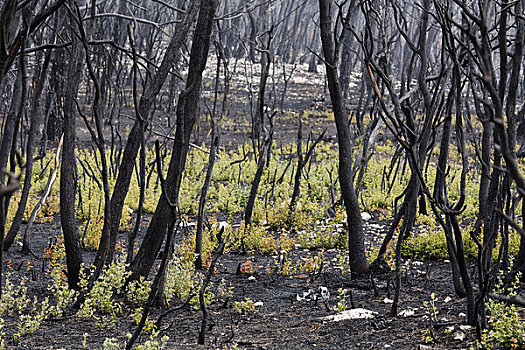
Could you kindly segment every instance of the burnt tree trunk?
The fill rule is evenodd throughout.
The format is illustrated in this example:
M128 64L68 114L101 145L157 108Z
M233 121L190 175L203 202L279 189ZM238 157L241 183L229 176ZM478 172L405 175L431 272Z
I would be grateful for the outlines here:
M31 111L31 122L29 130L29 134L26 147L26 159L25 178L20 201L15 217L4 242L4 250L8 250L14 241L19 230L27 204L29 193L31 186L31 179L33 167L33 157L35 149L35 140L42 121L41 114L41 99L47 77L47 68L48 68L51 56L51 52L49 49L46 53L44 62L38 78L36 82Z
M202 259L202 243L204 228L204 224L205 208L209 186L210 186L214 166L215 162L216 152L219 146L219 130L215 126L212 118L212 130L209 160L204 183L202 187L200 196L197 219L197 223L195 243L195 253L197 256L195 262L195 269L202 269L203 260Z
M78 35L73 29L76 25L71 15L68 20L70 28L71 45L69 62L67 72L67 80L69 88L66 91L64 103L64 117L63 128L64 138L63 145L62 162L60 174L60 216L66 253L68 283L71 289L78 289L79 276L82 259L80 240L75 217L75 204L77 185L77 180L75 171L76 123L75 102L82 73L82 50ZM71 7L74 7L74 1L69 1Z
M197 8L195 1L192 1L189 6L185 17L180 27L180 31L171 39L162 62L154 76L145 90L140 100L137 112L137 117L130 132L125 148L110 203L110 240L107 253L103 255L107 264L112 260L116 243L124 202L129 189L131 179L142 137L147 127L147 116L171 68L180 55L180 49L184 43L188 32L193 22Z
M177 121L174 145L166 179L167 186L164 190L165 195L160 197L157 207L140 248L130 267L132 274L130 278L132 280L148 274L153 264L165 238L169 222L173 220L174 211L170 209L168 199L173 203L177 203L182 175L189 147L191 132L196 121L201 89L202 76L207 60L214 17L217 5L217 0L201 0L199 14L196 27L194 33L190 56L188 76L185 89L180 93L177 109Z
M352 156L351 136L350 132L341 89L338 78L337 59L335 44L333 40L333 34L331 16L331 1L327 0L319 0L320 14L320 23L321 39L325 61L327 81L333 108L336 125L339 150L339 180L347 214L349 245L350 268L352 273L359 274L367 273L369 265L366 256L365 251L363 231L363 226L358 199L354 190L353 181L351 170L353 161Z

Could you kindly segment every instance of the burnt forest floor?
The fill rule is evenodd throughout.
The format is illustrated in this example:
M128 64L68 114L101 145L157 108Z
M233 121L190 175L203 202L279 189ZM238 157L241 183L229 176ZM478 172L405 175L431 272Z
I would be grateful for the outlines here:
M160 327L160 336L169 335L168 349L226 349L246 349L416 349L429 329L428 313L424 303L431 301L431 294L435 293L438 323L435 327L436 343L431 345L433 349L447 349L466 348L475 345L475 330L465 326L466 300L455 296L449 263L438 261L404 261L399 311L404 315L396 317L389 317L393 286L393 275L389 274L353 280L343 275L338 262L338 254L347 254L333 249L324 251L322 269L308 273L300 272L284 275L277 269L278 254L266 255L255 252L244 254L230 251L219 259L217 270L211 281L215 287L222 283L231 287L232 297L220 298L209 306L213 326L206 332L206 345L196 345L201 321L201 312L186 306L165 316ZM101 349L105 338L116 338L122 348L128 334L136 328L130 317L130 308L125 308L110 325L97 326L96 321L84 321L73 315L71 309L64 317L45 320L35 333L16 339L16 314L4 316L4 338L7 349ZM46 271L49 261L43 257L46 250L61 234L60 221L58 215L49 223L40 223L33 226L32 239L33 256L21 255L19 241L4 256L5 269L14 285L25 279L29 295L42 299L52 294L46 289L51 279ZM325 111L329 108L322 68L318 73L306 73L305 69L299 69L290 82L283 109L299 113L309 109ZM228 149L249 142L249 95L241 89L230 95L231 112L226 119L220 119L221 144ZM337 314L333 309L339 301L339 288L347 289L346 300L349 308L363 308L372 312L372 318L334 321L325 317ZM275 139L277 143L295 143L298 124L297 117L283 115L275 120ZM335 126L333 121L312 113L304 120L305 132L312 130L317 134L328 126L325 141L335 141ZM368 245L378 245L389 221L378 219L379 215L372 215L372 219L364 225ZM232 303L250 298L256 303L255 311L239 316ZM305 261L318 255L319 251L294 249L288 254L296 261ZM299 301L310 290L317 295L321 287L326 287L330 294L329 299L314 301L312 297ZM209 144L207 124L205 120L198 129L198 144ZM89 134L79 118L79 144L89 147ZM239 265L250 260L254 271L250 273L237 273ZM167 309L156 308L150 313L153 321ZM246 80L237 76L232 83L232 91ZM359 76L355 76L352 87L357 97L359 86ZM89 263L94 257L94 252L84 252L84 260ZM158 122L152 126L161 135L167 128L158 128ZM203 93L208 101L213 94L209 88ZM210 85L214 77L210 75L204 80ZM132 124L132 119L123 118L123 124ZM143 335L136 344L143 343L148 335ZM277 87L276 91L282 91L282 82ZM352 104L356 104L356 98L350 98ZM216 71L212 64L208 71ZM233 225L241 220L234 218Z
M209 308L213 326L207 333L205 346L196 345L201 322L201 312L186 306L166 316L161 323L160 334L169 336L168 349L224 349L236 345L241 349L416 349L429 329L428 310L423 303L431 301L431 294L435 292L438 323L435 330L437 340L432 349L468 348L475 344L475 330L465 326L466 300L455 296L451 279L450 265L446 262L405 260L398 317L389 317L393 286L393 275L389 274L369 278L353 279L343 275L338 267L338 251L332 249L324 252L322 270L309 273L297 271L289 275L282 275L277 267L278 255L264 255L254 252L246 254L230 252L220 258L212 283L216 286L222 284L231 287L231 298L218 298ZM35 333L14 340L15 324L10 324L10 317L5 318L4 337L8 349L83 349L101 349L105 338L117 338L122 346L128 334L136 328L127 311L123 311L111 325L97 326L95 321L84 321L70 314L63 318L46 320ZM58 224L39 224L33 240L33 251L38 258L21 255L15 246L5 256L11 281L15 284L25 277L30 295L41 297L51 294L46 290L50 278L44 271L48 262L42 258L45 248L61 233ZM371 319L330 320L325 317L337 314L333 309L340 300L339 288L347 289L346 300L349 309L362 308L374 312ZM248 297L256 303L255 311L240 316L233 307L233 302L244 300ZM317 256L318 251L295 249L290 254L293 259L304 260ZM377 240L378 233L372 230L385 224L385 222L367 222L367 240ZM238 273L239 263L252 262L254 273ZM330 294L328 300L322 300L319 287L326 287ZM154 309L150 317L154 320L167 309ZM85 260L93 259L93 253L85 253ZM307 292L314 292L311 296L299 301ZM139 342L145 341L147 336L143 335Z

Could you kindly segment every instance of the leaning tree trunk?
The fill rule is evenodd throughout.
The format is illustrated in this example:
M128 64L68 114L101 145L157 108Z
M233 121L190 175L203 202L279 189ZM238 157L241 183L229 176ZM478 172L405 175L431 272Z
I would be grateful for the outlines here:
M0 169L6 169L8 164L9 156L15 133L17 126L18 117L21 116L20 110L23 105L25 105L25 101L22 101L25 89L22 84L26 84L25 79L21 76L25 74L21 66L16 77L11 100L11 104L9 109L2 133L2 140L0 144ZM5 227L8 210L9 196L5 196L0 201L0 235L3 239L5 235ZM5 175L0 173L0 188L5 187Z
M34 94L32 101L30 128L26 148L26 158L25 179L19 205L11 226L8 233L5 238L4 245L4 249L7 251L14 241L21 225L24 213L26 208L31 186L31 179L33 167L33 157L35 149L35 140L42 121L41 114L41 98L47 78L47 68L48 68L51 56L51 52L49 49L45 55L45 59L43 65L36 83Z
M77 35L73 29L76 25L71 15L68 20L70 28L71 43L69 63L67 71L67 80L69 87L66 91L64 105L64 116L63 131L64 135L62 161L60 176L60 215L66 253L68 283L71 288L78 290L79 276L82 258L80 239L75 218L75 204L77 184L75 170L76 121L75 102L82 73L82 51L81 44ZM74 7L74 1L69 1L69 4Z
M353 274L362 274L367 272L369 267L365 252L363 226L358 199L353 185L351 169L352 169L352 156L351 137L341 89L337 75L338 75L335 44L333 40L333 34L331 18L331 0L319 0L320 14L320 22L321 38L325 60L326 73L330 95L333 107L334 117L336 123L337 135L339 150L339 180L346 209L348 226L349 248L350 268Z
M177 124L172 156L170 162L166 179L167 188L163 189L165 195L160 197L154 214L143 241L137 254L130 267L132 274L130 279L136 279L140 276L147 276L157 256L166 235L169 222L173 220L174 211L170 209L168 199L173 203L177 203L182 175L184 169L190 141L191 132L196 121L201 89L202 75L206 65L217 0L201 0L199 14L196 27L194 33L190 56L188 76L185 89L180 93L177 109Z
M156 97L160 91L171 68L180 55L180 49L184 43L188 32L193 22L196 12L197 6L193 0L188 7L186 15L178 31L171 40L169 44L163 59L157 71L146 88L140 100L137 112L137 117L130 132L125 148L110 203L110 239L108 251L99 253L101 259L105 259L107 264L112 260L116 243L123 208L125 199L128 192L141 140L147 127L147 116L154 102Z
M256 157L257 165L256 173L253 180L244 214L245 229L252 225L252 216L258 191L266 163L270 161L270 157L273 140L273 115L270 119L270 129L266 134L262 143L260 143L261 130L265 129L264 126L264 116L265 94L267 82L269 76L270 62L270 46L272 39L272 35L273 27L266 32L267 38L261 56L261 74L257 102L257 108L254 119L252 123L252 139L255 156L259 150L259 157ZM243 252L244 250L244 241L243 243Z

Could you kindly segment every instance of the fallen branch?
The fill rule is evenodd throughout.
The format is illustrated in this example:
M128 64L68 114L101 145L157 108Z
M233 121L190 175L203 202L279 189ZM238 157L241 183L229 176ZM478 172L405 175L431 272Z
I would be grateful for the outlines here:
M525 307L525 298L517 296L508 296L492 293L488 293L489 298L505 302L511 304L517 305L523 307Z

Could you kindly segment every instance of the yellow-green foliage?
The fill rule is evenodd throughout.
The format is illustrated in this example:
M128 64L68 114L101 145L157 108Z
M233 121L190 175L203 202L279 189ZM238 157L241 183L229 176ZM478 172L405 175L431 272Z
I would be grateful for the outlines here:
M121 254L107 269L104 269L99 278L94 284L90 291L86 294L86 298L77 315L82 318L90 318L99 319L98 314L113 316L121 312L122 304L114 300L113 296L121 293L125 284L125 280L131 274L126 270L127 266L125 263L125 254ZM85 292L87 292L87 283L89 279L83 274L81 285Z
M255 305L252 299L246 297L244 301L242 301L234 302L233 305L236 312L241 315L245 315L251 313L255 311Z
M59 314L61 304L52 305L47 297L40 300L36 295L32 297L28 294L27 279L23 279L17 286L11 280L11 275L8 273L5 277L5 281L3 286L2 295L0 299L0 347L4 346L3 338L4 334L3 328L4 324L4 317L8 316L11 320L10 330L14 332L13 337L17 339L27 334L31 334L35 332L46 318L52 314Z
M436 259L441 260L448 259L448 253L445 235L442 230L435 230L428 233L423 233L415 234L410 237L403 243L402 255L418 259ZM475 261L477 258L478 250L477 246L470 236L471 227L468 226L464 228L462 236L465 255L468 260ZM520 235L512 229L509 234L509 256L514 258L517 254L519 249ZM492 259L497 259L501 243L501 235L497 240Z
M445 234L441 231L432 231L429 233L424 233L413 235L403 242L402 255L405 256L423 260L430 259L443 260L448 258L448 252ZM466 258L474 261L477 257L477 247L470 237L468 231L462 235Z
M164 302L169 306L175 301L184 301L193 293L198 293L198 291L202 282L202 275L194 270L192 261L186 261L179 257L174 255L170 261L167 268L165 280L164 295L163 293Z
M483 332L481 340L478 344L480 348L492 350L493 349L523 349L525 346L525 324L521 318L519 313L514 305L510 305L504 302L490 299L487 303L487 309L490 315L488 318L488 326ZM518 274L515 281L508 292L509 296L516 296L520 275ZM503 293L503 286L501 281L495 286L495 293Z
M332 223L320 225L315 225L313 229L300 231L298 237L298 242L302 248L309 249L326 249L335 248L344 249L347 245L347 233L342 224L335 224L333 221Z
M256 249L265 253L272 253L280 248L279 236L285 230L299 231L298 242L302 247L317 248L343 247L347 244L344 230L337 230L333 227L316 227L313 223L326 217L326 210L333 205L329 189L334 186L333 194L338 200L339 186L337 176L338 159L337 146L330 142L319 142L301 177L301 192L295 210L290 214L289 207L297 164L295 143L281 144L274 142L271 159L264 171L255 204L253 215L253 226L247 231L242 227L233 233L231 246L238 247L242 241L247 249ZM226 214L242 213L246 205L257 166L251 143L246 143L230 150L220 149L217 156L206 206L207 212L222 212ZM391 215L394 198L403 192L410 177L410 168L403 156L397 161L400 170L396 177L387 178L392 156L396 150L391 140L377 145L359 186L362 209L369 211L381 211L388 219ZM77 150L79 194L77 198L78 207L79 230L83 237L84 248L97 250L103 226L104 197L99 177L99 155L89 150ZM181 212L195 215L208 161L208 154L192 147L188 155L181 186L179 201ZM419 215L417 222L433 233L409 239L404 248L404 254L413 254L421 258L446 258L446 247L443 236L431 212L428 216ZM25 221L40 197L54 162L54 153L50 152L45 158L35 163L29 203L24 217ZM161 191L155 167L155 155L152 149L146 151L147 175L144 209L146 213L154 212ZM474 169L467 174L464 207L459 216L460 222L471 222L478 210L478 190L480 173ZM451 146L450 167L447 171L447 200L453 205L460 197L461 162L455 147ZM136 170L132 177L129 191L125 201L121 223L121 230L131 230L135 213L138 208L140 192ZM59 211L59 179L57 179L48 198L38 216L38 221L50 221ZM431 164L422 172L427 185L432 192L436 173L435 166ZM18 192L12 199L7 219L8 227L12 219L20 196ZM204 239L204 259L208 259L213 245L207 232ZM510 237L510 255L516 254L518 237L513 232ZM469 238L465 237L468 255L475 254L475 248ZM189 260L193 250L193 243L180 250ZM164 173L168 168L171 152L167 150L163 161ZM109 184L112 189L116 180L116 174L110 170ZM327 113L321 113L325 119L333 118ZM307 152L307 144L303 142L303 153ZM437 153L433 151L432 163ZM109 150L106 155L109 161L110 155Z
M205 226L203 231L202 246L202 262L204 268L208 268L211 261L211 255L216 246L218 239L216 237L220 230L220 226L215 217L210 217L208 221L211 226L210 228ZM196 233L195 230L191 230L189 235L178 245L178 252L184 261L191 264L195 261L195 237ZM223 234L223 238L227 237L232 231L231 225L226 225Z
M247 228L242 223L230 240L230 246L234 249L240 249L243 243L245 249L250 251L258 249L263 254L273 254L279 247L279 241L264 227L255 225Z

